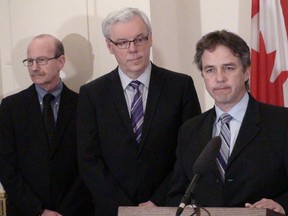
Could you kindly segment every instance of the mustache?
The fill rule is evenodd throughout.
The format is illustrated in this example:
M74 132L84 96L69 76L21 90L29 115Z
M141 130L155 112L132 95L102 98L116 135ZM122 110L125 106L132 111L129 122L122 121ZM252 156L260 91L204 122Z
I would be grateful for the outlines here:
M30 72L30 76L32 77L37 76L43 76L46 74L42 72Z

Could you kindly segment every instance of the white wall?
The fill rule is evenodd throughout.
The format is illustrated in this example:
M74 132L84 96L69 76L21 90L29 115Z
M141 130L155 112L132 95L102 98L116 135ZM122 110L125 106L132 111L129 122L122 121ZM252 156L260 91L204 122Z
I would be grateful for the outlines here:
M201 14L200 16L202 31L202 35L208 32L213 31L219 29L225 29L236 33L240 35L248 44L250 47L251 23L251 0L216 0L218 1L210 0L200 1ZM213 100L205 90L205 101L201 104L204 104L204 109L207 109L213 106Z
M26 56L26 48L29 41L36 35L43 33L47 33L55 35L60 38L66 46L68 61L65 68L70 68L69 72L64 69L62 76L67 78L67 82L75 77L81 78L84 75L75 70L77 69L77 61L75 66L71 67L71 63L68 55L74 55L76 51L80 53L77 58L88 61L82 57L81 52L86 53L89 49L87 18L87 6L86 1L79 0L70 2L66 1L51 0L47 1L25 0L26 1L14 0L2 0L2 3L5 2L5 8L1 7L6 14L5 15L1 14L1 22L3 16L5 22L1 23L1 27L3 24L6 28L6 38L1 39L1 51L3 45L3 51L6 56L1 56L2 86L2 94L5 96L26 88L31 82L29 77L27 68L23 66L22 61ZM82 69L87 73L89 72L86 64ZM71 43L71 41L76 40L77 39L78 43ZM66 9L68 4L70 9Z
M104 17L111 11L124 6L128 6L139 7L150 16L150 6L149 1L143 0L128 0L124 1L104 0L76 0L72 1L68 0L49 0L44 1L30 0L1 0L0 7L0 26L6 33L1 36L0 41L0 50L1 56L0 61L1 89L0 87L1 98L24 89L31 84L27 68L23 67L22 60L26 58L26 48L29 42L34 36L44 33L48 33L56 36L63 42L66 53L67 61L61 75L65 83L74 90L78 91L81 85L101 75L106 73L116 66L116 62L106 49L105 42L101 32L101 23Z
M191 75L194 80L203 111L214 105L212 100L205 90L201 76L193 64L193 58L196 41L204 34L215 29L227 29L240 34L250 44L250 22L251 0L150 0L123 0L119 1L111 0L40 0L0 0L0 24L1 28L0 41L0 98L22 90L31 84L27 69L22 65L22 61L26 56L26 48L28 43L33 36L43 33L50 33L61 39L65 46L67 61L62 74L65 83L74 90L78 91L81 85L110 71L116 66L116 62L107 49L101 30L101 23L104 17L111 11L118 8L127 6L138 7L151 17L153 32L153 62L163 67Z
M153 42L154 62L160 65L188 74L193 77L198 94L202 109L204 111L212 107L214 103L210 95L206 92L202 78L193 61L195 46L198 40L205 34L211 31L222 29L229 30L239 34L242 37L250 44L250 34L251 0L179 0L157 0L151 2L151 16L153 28ZM165 9L162 8L165 4Z

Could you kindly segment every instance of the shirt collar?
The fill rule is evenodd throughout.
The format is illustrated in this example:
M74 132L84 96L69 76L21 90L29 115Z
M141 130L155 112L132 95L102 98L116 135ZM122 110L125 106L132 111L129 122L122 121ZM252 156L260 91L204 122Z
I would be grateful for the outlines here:
M139 81L147 88L149 87L150 77L151 75L152 65L150 61L149 64L145 70L137 79ZM118 67L118 71L120 78L123 90L125 90L131 81L133 81L134 80L130 78L119 68L121 67Z
M51 94L55 97L56 101L60 96L63 88L63 83L60 79L60 81L56 87L52 92L48 92ZM38 95L39 100L42 101L43 101L43 97L48 93L47 91L37 84L35 84L35 88Z
M233 118L234 119L240 122L242 122L248 105L249 100L249 96L247 92L246 92L242 99L228 112ZM219 117L224 113L220 108L215 105L216 116L216 120L215 122L216 124L219 120Z

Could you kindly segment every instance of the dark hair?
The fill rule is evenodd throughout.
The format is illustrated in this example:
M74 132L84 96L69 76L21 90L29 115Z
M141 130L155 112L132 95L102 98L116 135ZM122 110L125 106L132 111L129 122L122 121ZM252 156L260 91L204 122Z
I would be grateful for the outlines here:
M202 71L202 56L205 50L211 50L213 51L216 47L218 45L222 45L230 49L235 56L239 57L240 60L245 71L251 65L250 54L250 50L247 44L242 38L235 34L231 32L225 31L227 30L222 30L220 31L216 31L209 33L205 35L197 42L196 47L196 53L194 57L194 61L200 71Z

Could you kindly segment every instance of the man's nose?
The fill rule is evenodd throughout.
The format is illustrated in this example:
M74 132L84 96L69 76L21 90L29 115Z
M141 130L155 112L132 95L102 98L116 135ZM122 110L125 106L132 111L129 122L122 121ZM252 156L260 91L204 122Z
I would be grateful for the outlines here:
M29 67L33 70L35 70L39 68L39 66L36 61L37 60L33 59L32 66Z

